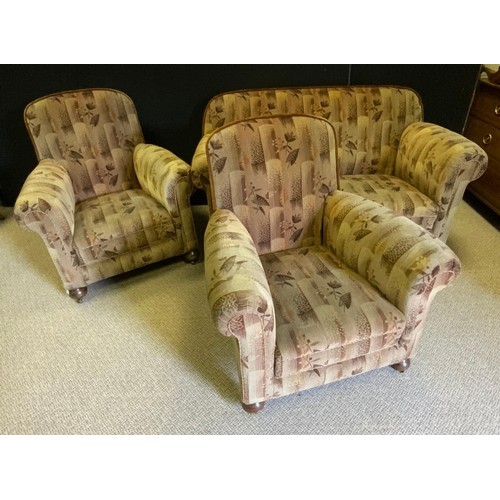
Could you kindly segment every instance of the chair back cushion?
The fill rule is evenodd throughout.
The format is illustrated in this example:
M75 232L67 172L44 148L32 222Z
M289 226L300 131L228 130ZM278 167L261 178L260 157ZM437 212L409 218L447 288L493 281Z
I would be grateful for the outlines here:
M340 175L359 174L393 174L399 140L404 130L409 124L423 120L423 109L420 97L413 89L391 86L341 86L333 87L282 88L234 91L220 94L211 99L205 110L203 122L203 133L207 134L217 128L242 119L283 114L308 114L325 118L334 126L337 137L339 168Z
M57 93L39 99L27 105L24 113L25 123L33 143L38 160L51 158L62 164L67 170L71 178L77 202L100 195L139 187L133 167L132 155L135 146L144 141L136 110L132 100L124 93L111 89L85 89L76 91Z
M211 189L212 209L225 208L235 213L248 230L260 254L321 243L321 220L325 198L337 188L336 155L336 144L334 128L327 120L311 116L295 115L243 120L216 130L207 141L206 152L208 160Z

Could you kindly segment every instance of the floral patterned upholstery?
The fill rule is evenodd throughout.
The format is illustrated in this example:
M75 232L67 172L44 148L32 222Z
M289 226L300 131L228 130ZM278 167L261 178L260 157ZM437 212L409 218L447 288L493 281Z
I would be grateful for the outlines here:
M78 91L58 93L36 100L25 108L25 119L39 162L24 184L15 205L15 215L19 224L36 232L41 236L57 269L66 290L78 289L105 278L168 258L188 253L198 249L189 201L192 188L188 165L168 150L153 145L145 144L135 107L130 98L121 92L110 89L85 89Z
M346 176L340 180L340 189L344 191L353 193L372 200L384 206L389 207L392 211L404 215L426 229L432 231L439 213L439 206L417 189L397 177L388 175L367 175L354 175Z
M284 114L308 114L325 118L334 126L338 142L338 167L341 178L341 189L368 197L399 213L404 214L427 229L434 235L446 242L454 214L467 184L482 175L487 165L487 156L479 146L460 135L439 126L423 122L423 107L419 96L413 89L391 86L351 86L347 87L320 87L257 89L226 92L212 98L206 107L203 122L202 137L192 159L192 179L195 187L206 190L211 204L206 149L207 136L219 127L243 119ZM388 194L380 193L385 181L382 176L397 176L399 191L408 191L417 212L410 215L407 201L395 195L390 185ZM366 175L373 176L379 189L366 189ZM417 215L423 209L431 209L431 214ZM421 194L415 199L415 190Z
M405 325L405 315L384 298L374 287L354 273L323 246L313 246L298 250L289 250L261 256L261 260L268 280L275 308L276 326L275 376L281 378L301 372L317 369L394 346L402 335Z
M244 120L217 129L207 139L207 154L213 205L205 236L205 271L208 299L214 322L221 334L237 339L243 405L251 405L382 367L399 363L414 356L433 297L459 274L460 261L448 247L411 220L361 196L336 189L335 130L327 120L310 116L277 116Z
M249 120L238 123L233 127L224 127L207 142L207 152L212 168L209 174L217 181L212 184L212 197L217 207L231 209L247 227L258 247L259 253L263 253L312 244L319 241L319 234L313 222L319 222L318 213L326 197L336 186L331 183L337 180L331 176L331 169L336 160L334 130L326 120L318 119L311 121L304 116L282 116L279 121L261 119L257 121ZM254 125L258 124L259 135L255 134Z

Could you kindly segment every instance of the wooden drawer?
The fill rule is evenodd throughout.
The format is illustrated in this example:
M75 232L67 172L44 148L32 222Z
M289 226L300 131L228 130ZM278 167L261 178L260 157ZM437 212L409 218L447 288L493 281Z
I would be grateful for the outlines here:
M495 161L500 164L500 127L496 128L489 124L472 116L468 120L464 135L479 145L487 154L490 161Z
M471 116L468 121L464 135L482 147L488 156L488 166L484 174L478 180L471 182L468 186L468 190L498 214L500 214L500 129L495 128L490 124ZM484 144L484 140L488 141L491 136L491 140L488 144Z
M481 82L477 90L470 112L474 116L496 127L500 128L500 86L497 88Z
M477 89L465 130L464 135L479 145L488 154L488 166L484 174L477 180L469 183L468 190L484 203L500 215L500 86L487 83L481 81Z

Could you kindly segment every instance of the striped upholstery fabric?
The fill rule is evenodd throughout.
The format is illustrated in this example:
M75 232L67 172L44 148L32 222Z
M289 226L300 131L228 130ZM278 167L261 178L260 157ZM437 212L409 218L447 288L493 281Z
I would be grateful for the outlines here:
M81 201L87 198L127 189L140 187L134 172L132 158L134 147L144 141L142 132L133 102L128 96L120 92L103 89L90 89L82 91L60 93L41 98L29 104L25 110L25 122L33 142L38 159L53 159L65 167L72 180L76 201Z
M402 361L414 356L433 297L459 274L460 262L449 248L413 222L372 201L354 194L336 190L335 145L333 127L326 120L308 116L279 117L244 120L216 130L207 140L210 179L214 204L205 235L205 271L208 299L215 325L223 335L235 337L239 347L239 365L243 403L251 404L282 396Z
M380 292L352 271L323 246L289 250L263 256L261 260L269 282L275 308L276 326L275 376L281 378L305 371L309 371L355 358L396 345L404 330L406 316L381 296Z
M336 132L338 147L338 168L342 180L351 175L349 181L341 183L341 189L365 196L411 218L442 240L446 241L455 211L462 198L466 184L481 176L487 165L487 156L479 146L457 134L439 126L423 122L423 107L418 95L413 89L391 86L350 86L346 87L317 87L261 89L226 92L212 98L206 106L203 122L202 137L192 159L192 176L194 186L207 192L208 202L212 204L206 152L206 143L209 134L218 128L241 119L286 114L307 114L325 118L332 124ZM359 179L370 174L381 188L385 179L375 180L379 176L395 176L406 184L400 183L400 187L412 191L410 197L414 198L415 190L421 192L414 215L409 214L407 200L400 200L391 193L385 194L365 188L367 182ZM433 207L431 215L416 215L421 209Z
M353 193L368 199L375 201L397 213L404 215L418 224L422 227L428 230L432 230L439 214L439 208L437 204L411 185L397 177L386 175L346 175L340 181L340 189L344 191Z
M14 212L20 226L34 230L41 236L58 271L66 290L73 290L106 278L171 257L187 253L197 248L196 235L189 202L192 187L188 165L169 151L157 146L145 144L135 108L130 98L121 92L110 89L85 89L85 90L55 94L37 100L27 106L25 112L25 121L40 162L28 177L17 199Z
M316 225L320 220L324 200L336 187L336 174L335 135L332 126L325 119L313 119L307 116L283 116L241 122L224 127L214 132L207 144L207 154L209 159L213 190L212 195L218 208L225 208L233 211L249 230L260 254L314 244L320 240Z
M367 173L384 173L389 174L393 172L397 149L402 132L411 123L421 121L423 113L420 97L412 89L397 87L354 87L331 87L251 90L246 91L228 92L215 97L209 102L204 113L203 134L207 134L222 126L242 119L283 114L309 114L327 119L333 125L337 136L340 174Z
M438 214L431 232L445 242L450 230L454 214L462 198L468 183L480 177L486 171L488 160L485 151L473 142L459 134L447 130L440 126L423 123L414 123L407 128L402 136L397 158L394 174L428 196L438 206Z
M410 124L421 120L423 116L422 104L418 95L413 90L405 88L376 86L377 87L330 87L248 90L222 93L210 100L205 109L202 132L204 137L196 150L192 163L194 185L202 190L206 186L207 180L206 159L204 149L207 134L222 126L242 119L284 114L309 114L327 119L333 126L337 135L338 147L339 169L340 174L393 173L399 140L404 129Z
M117 193L113 193L82 202L76 206L74 242L78 249L82 261L88 264L108 258L114 259L119 255L151 248L166 239L176 240L176 234L172 218L168 212L155 200L140 190L128 190Z

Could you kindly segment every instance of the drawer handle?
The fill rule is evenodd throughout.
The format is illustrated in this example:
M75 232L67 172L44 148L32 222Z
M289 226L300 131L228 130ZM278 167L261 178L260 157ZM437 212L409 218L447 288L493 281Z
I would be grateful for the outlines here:
M491 143L492 139L492 135L489 133L485 135L482 140L483 144L487 145Z
M494 112L494 113L497 117L498 116L500 115L500 104L499 104L495 107Z

